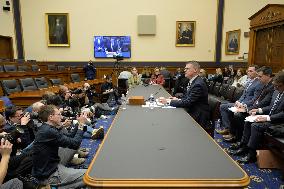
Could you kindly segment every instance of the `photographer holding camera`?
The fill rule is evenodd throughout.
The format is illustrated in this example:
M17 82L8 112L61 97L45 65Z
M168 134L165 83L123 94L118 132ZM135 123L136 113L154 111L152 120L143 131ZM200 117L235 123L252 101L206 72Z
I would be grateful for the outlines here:
M43 184L50 184L58 186L60 185L63 188L76 188L85 186L82 180L84 174L86 170L84 169L76 169L68 168L63 165L59 163L61 158L58 155L58 151L59 147L69 148L74 149L78 149L81 143L83 134L83 126L86 122L86 118L83 114L77 118L79 125L77 128L75 136L72 138L67 136L63 134L57 129L61 127L62 121L62 116L59 110L55 106L51 105L46 105L40 109L39 114L39 118L44 122L36 134L35 140L33 146L33 166L32 175L36 178Z
M102 84L101 89L102 93L106 98L105 97L106 101L105 102L111 107L118 106L116 105L121 105L121 102L119 100L119 95L117 89L113 86L112 81L112 77L109 75L107 75L106 78L106 82Z
M32 159L29 153L22 153L19 155L11 155L13 147L13 144L9 141L13 139L12 138L9 133L4 132L4 126L6 125L6 121L4 117L0 114L0 142L1 140L0 149L0 189L13 188L18 189L23 188L23 184L19 179L18 181L17 177L24 176L31 173L32 165ZM2 182L3 184L4 178L6 182L2 185L1 186Z
M12 137L10 142L14 144L13 148L12 155L16 155L17 150L22 149L23 149L29 145L33 141L34 137L33 129L32 128L27 126L30 120L30 115L31 114L27 113L24 114L22 109L20 107L12 106L10 107L9 107L5 110L5 114L7 122L5 126L4 127L4 131L9 134Z
M9 161L10 159L10 155L12 151L12 146L14 145L9 142L9 141L2 138L0 141L0 180L0 189L21 189L23 188L23 184L19 179L15 178L3 183L7 173ZM4 118L2 116L0 119L4 120ZM1 124L0 126L1 128Z

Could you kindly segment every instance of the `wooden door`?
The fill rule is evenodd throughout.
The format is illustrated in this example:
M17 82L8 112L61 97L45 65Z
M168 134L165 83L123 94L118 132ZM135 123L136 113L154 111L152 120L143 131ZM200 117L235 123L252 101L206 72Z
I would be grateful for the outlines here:
M259 30L256 32L255 59L255 64L261 66L268 66L272 67L273 71L276 72L284 68L284 25L278 25L280 26L276 26Z
M284 25L280 25L280 26L273 27L271 33L271 42L269 56L270 54L270 64L274 72L281 70L284 68Z
M14 58L13 54L13 50L12 37L2 36L0 36L0 59L9 59L7 60L13 61Z

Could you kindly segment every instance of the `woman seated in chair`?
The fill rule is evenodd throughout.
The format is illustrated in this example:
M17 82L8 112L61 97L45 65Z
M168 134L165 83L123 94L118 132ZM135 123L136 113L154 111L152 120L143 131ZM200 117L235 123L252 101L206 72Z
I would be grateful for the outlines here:
M164 85L165 81L164 77L162 77L164 76L160 74L160 69L156 67L154 70L154 74L151 75L150 83L148 84L155 84Z
M234 82L233 80L232 86L239 87L244 87L246 83L247 77L247 75L244 75L244 73L243 69L239 68L237 71L237 73L235 77L234 78Z
M217 82L222 83L223 81L223 74L221 68L217 68L216 71L216 75L215 73L213 77L208 79L209 81L213 81L215 84Z
M140 73L139 75L137 70L136 67L133 67L131 70L132 74L128 80L128 84L129 88L136 87L134 86L140 85L142 84L141 77Z

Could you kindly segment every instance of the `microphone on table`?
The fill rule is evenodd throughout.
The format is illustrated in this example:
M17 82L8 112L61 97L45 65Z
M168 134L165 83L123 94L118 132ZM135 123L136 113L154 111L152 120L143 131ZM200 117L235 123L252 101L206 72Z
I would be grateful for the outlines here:
M144 101L144 102L149 101L152 97L153 99L155 95L157 95L162 88L161 86L154 94L151 94L149 98L145 100Z

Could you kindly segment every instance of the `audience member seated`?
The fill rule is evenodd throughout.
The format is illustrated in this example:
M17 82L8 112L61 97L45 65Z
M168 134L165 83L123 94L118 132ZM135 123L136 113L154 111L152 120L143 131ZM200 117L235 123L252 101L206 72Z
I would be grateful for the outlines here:
M264 132L266 132L269 127L283 123L284 119L284 102L283 98L284 86L284 71L277 73L273 80L273 84L275 88L275 92L273 94L272 99L269 105L265 107L250 110L250 115L254 115L254 123L247 122L245 123L244 130L242 138L238 155L244 155L246 156L237 160L240 163L251 163L256 161L256 151L261 145L263 141Z
M174 76L172 76L176 79L180 77L183 73L183 72L181 68L177 68L175 74L174 72Z
M75 188L84 187L83 176L86 171L85 169L76 169L68 168L60 164L60 159L58 155L58 151L59 147L69 148L74 149L78 149L81 143L83 134L83 127L86 121L86 117L82 115L78 118L79 126L74 130L75 136L71 137L64 135L57 129L61 127L62 116L59 111L55 106L51 105L47 105L42 107L39 113L39 117L44 123L39 129L36 134L35 141L33 145L33 166L32 175L39 180L40 183L45 184L50 184L56 186L63 186L67 188Z
M207 129L209 125L209 113L208 94L208 90L206 85L202 78L198 75L200 72L200 67L199 63L195 61L191 61L186 64L185 71L185 75L189 80L187 87L183 96L181 99L179 99L175 97L169 99L161 98L160 99L161 103L165 104L168 103L172 106L177 107L181 107L185 108L188 113L192 116L192 118L204 128Z
M207 80L212 81L215 83L217 82L222 83L223 81L223 74L221 68L217 68L216 70L216 74L213 74L215 75Z
M133 67L131 70L132 73L128 80L128 87L130 88L134 87L138 85L141 85L142 83L141 79L141 75L137 73L139 72L137 71L136 67Z
M127 66L126 68L125 66L123 70L125 71L120 72L119 77L118 75L118 79L129 79L131 76L132 75L130 71L129 73Z
M163 75L163 76L166 80L166 78L171 78L172 77L170 72L165 68L167 67L161 67L160 70L160 74Z
M231 130L232 121L233 117L233 112L228 109L232 107L239 108L245 108L252 106L254 101L255 101L260 94L263 87L263 85L257 78L257 71L256 73L257 66L255 65L251 65L248 69L247 73L250 80L247 84L243 93L239 100L238 100L234 103L222 103L220 106L221 122L223 129L217 132L224 135L225 134L229 134L229 130Z
M234 75L235 75L234 70L232 65L229 66L224 68L223 79L224 82L231 85L233 83Z
M164 77L162 77L164 76L160 74L160 72L159 68L156 67L154 70L154 74L151 75L150 83L148 84L155 84L164 85L165 81Z
M150 78L151 76L151 69L150 71L149 67L144 67L141 74L142 76L142 78Z
M261 90L260 94L259 95L256 99L251 106L240 108L234 114L232 123L230 129L230 134L228 135L223 135L224 140L228 141L232 141L236 140L238 141L241 139L243 131L243 126L245 123L245 119L248 115L248 111L269 105L270 102L274 91L274 88L272 84L272 69L269 67L262 67L257 70L257 74L260 81L263 85L264 86Z
M237 87L245 87L245 86L247 79L247 75L244 75L244 73L243 69L239 68L237 71L236 76L234 78L234 82L233 80L232 86Z
M200 69L200 71L199 76L203 79L207 86L208 88L208 84L209 82L207 78L207 74L205 69Z
M185 73L183 72L181 72L181 75L176 79L175 84L173 91L173 96L178 97L176 98L181 98L183 95L187 87L189 80L186 76L185 78Z

